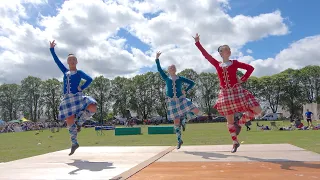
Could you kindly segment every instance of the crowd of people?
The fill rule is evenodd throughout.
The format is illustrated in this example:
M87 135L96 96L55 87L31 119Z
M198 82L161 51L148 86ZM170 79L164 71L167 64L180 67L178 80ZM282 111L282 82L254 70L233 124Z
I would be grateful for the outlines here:
M5 122L1 124L0 125L0 133L9 133L27 131L33 131L35 130L42 131L45 129L56 128L60 128L65 126L65 125L60 123L54 122L39 122L26 121L22 122Z

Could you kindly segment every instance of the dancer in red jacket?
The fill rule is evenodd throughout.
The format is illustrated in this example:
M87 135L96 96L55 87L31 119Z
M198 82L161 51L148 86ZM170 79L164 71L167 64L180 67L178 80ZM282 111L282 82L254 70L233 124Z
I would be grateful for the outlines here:
M195 38L195 44L201 52L204 57L216 68L218 76L220 80L220 90L217 101L213 108L217 109L220 114L226 117L228 123L227 126L233 141L233 147L231 151L233 153L237 151L237 148L241 145L238 141L237 136L240 132L243 125L248 121L252 120L256 115L260 114L262 110L259 103L253 95L247 90L242 87L241 83L246 81L250 76L254 69L251 65L240 62L237 60L230 60L231 51L228 45L219 46L218 51L223 59L223 62L219 62L214 58L204 49L200 43L200 39L198 34L196 34ZM245 69L246 73L239 79L236 73L239 68L241 69ZM243 112L241 119L237 122L234 121L234 114L239 112Z

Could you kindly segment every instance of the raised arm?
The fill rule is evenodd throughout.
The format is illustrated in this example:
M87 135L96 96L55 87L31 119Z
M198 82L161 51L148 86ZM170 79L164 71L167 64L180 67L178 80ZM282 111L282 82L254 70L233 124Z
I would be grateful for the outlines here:
M194 37L195 41L195 44L198 48L202 54L213 66L217 67L219 66L219 62L208 53L203 47L200 42L199 36L197 32L196 37Z
M246 71L246 73L239 79L243 82L247 81L247 80L250 76L254 70L254 67L248 64L240 62L236 60L233 61L236 62L236 66L239 68L247 70Z
M189 84L189 85L185 91L187 92L188 91L194 87L195 83L195 82L191 80L181 76L179 76L179 80L180 79L185 83Z
M60 70L64 73L66 73L68 70L62 63L57 56L54 50L55 44L56 46L55 41L51 42L50 43L50 51L55 62L58 66Z
M80 87L82 91L83 90L86 88L92 83L93 79L88 75L82 71L80 70L78 70L78 74L79 73L81 78L86 80L86 82Z
M161 52L157 52L156 59L157 60L155 60L157 65L157 69L163 79L166 80L168 77L161 67L160 63L159 58L161 54Z

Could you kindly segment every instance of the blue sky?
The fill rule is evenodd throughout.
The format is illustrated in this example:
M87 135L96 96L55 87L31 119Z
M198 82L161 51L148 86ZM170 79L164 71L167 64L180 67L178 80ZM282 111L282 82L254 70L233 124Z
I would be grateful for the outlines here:
M64 1L65 0L48 0L48 4L44 4L38 7L35 6L31 4L27 5L26 7L28 18L29 19L23 19L21 20L25 20L29 23L43 30L43 27L39 26L37 23L38 16L41 14L43 16L54 16L57 14L58 10L58 8L60 8Z
M231 16L235 16L241 14L248 16L256 16L263 13L267 13L275 11L280 9L282 17L289 18L285 21L289 28L290 33L286 35L282 36L272 36L258 41L247 43L242 49L245 54L246 49L251 49L253 52L253 56L257 59L265 59L269 57L273 57L277 54L283 49L287 48L292 42L297 41L306 37L316 35L320 33L320 25L319 21L320 13L319 9L320 5L320 1L316 0L250 0L231 0L230 2L231 10L227 13Z

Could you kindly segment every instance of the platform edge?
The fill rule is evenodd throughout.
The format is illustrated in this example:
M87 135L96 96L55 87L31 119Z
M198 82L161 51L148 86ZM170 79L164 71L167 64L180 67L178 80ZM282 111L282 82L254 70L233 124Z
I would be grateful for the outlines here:
M172 146L166 149L167 150L162 151L154 156L146 160L130 169L108 180L125 180L131 177L145 168L156 161L172 151L177 147L174 146Z

